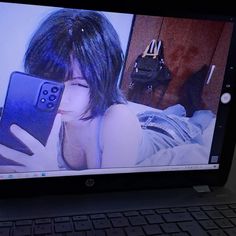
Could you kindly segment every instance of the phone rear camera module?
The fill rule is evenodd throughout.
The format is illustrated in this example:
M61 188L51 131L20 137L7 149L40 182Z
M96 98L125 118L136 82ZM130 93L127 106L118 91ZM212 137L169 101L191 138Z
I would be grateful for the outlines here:
M43 93L45 95L49 94L48 93L48 90L44 90Z
M47 102L46 101L46 99L45 98L41 98L40 102L41 101L43 103Z
M53 93L57 93L59 89L59 88L54 86L54 87L51 88L51 92Z
M37 101L36 106L37 108L46 112L53 112L59 105L60 100L62 91L60 85L57 85L57 83L51 82L44 82L41 86L39 93L37 96Z
M48 103L47 106L47 108L52 109L54 106L54 104L52 103Z
M56 96L54 95L50 95L49 98L50 101L52 101L56 100Z

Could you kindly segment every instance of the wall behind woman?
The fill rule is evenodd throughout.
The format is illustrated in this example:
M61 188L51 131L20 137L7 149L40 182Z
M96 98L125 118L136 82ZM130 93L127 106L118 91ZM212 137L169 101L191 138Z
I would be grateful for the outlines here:
M14 71L23 71L23 58L30 39L33 34L38 26L49 13L56 10L61 9L55 7L35 6L31 5L8 3L0 3L0 53L0 107L2 107L4 103L7 87L10 75ZM132 14L113 13L107 12L103 12L113 25L117 32L119 36L121 43L122 49L125 54L127 47L133 18Z
M163 99L160 105L158 99L158 92L154 91L152 95L152 106L163 109L178 102L181 91L181 87L184 83L193 73L197 71L205 64L209 66L213 64L216 66L209 85L205 83L203 93L203 109L210 109L215 112L217 111L220 93L223 80L224 70L226 63L228 50L233 27L232 23L226 23L222 21L199 20L183 18L163 17L150 17L139 15L135 18L133 33L131 39L122 85L123 90L128 93L129 86L131 79L130 77L136 57L143 52L152 39L163 40L165 62L171 71L173 78L170 83ZM145 97L146 92L142 93Z

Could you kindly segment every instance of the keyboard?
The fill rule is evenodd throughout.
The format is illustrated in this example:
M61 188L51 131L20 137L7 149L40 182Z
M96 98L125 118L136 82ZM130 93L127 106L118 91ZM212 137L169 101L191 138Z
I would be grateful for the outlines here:
M207 205L169 208L147 209L143 209L119 212L108 212L93 214L89 214L65 216L50 218L29 219L10 221L0 221L0 236L29 236L33 235L38 236L120 236L135 236L152 235L165 236L169 235L174 236L229 236L236 236L236 203L231 204L217 205Z

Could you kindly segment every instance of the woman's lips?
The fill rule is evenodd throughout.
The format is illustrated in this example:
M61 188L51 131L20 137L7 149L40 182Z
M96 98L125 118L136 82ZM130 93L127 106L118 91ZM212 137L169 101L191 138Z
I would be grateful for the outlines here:
M58 112L60 114L65 114L70 112L68 111L67 111L59 109Z

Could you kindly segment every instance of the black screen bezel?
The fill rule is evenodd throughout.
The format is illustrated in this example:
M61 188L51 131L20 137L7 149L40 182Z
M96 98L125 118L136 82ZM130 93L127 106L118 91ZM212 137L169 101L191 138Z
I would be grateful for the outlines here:
M26 179L10 179L0 181L0 192L1 196L35 195L54 194L69 194L92 192L111 191L137 189L147 189L183 187L198 185L221 186L225 184L230 170L234 151L236 137L232 135L236 130L235 120L236 116L235 107L235 86L234 77L236 77L236 52L236 35L236 30L234 25L233 40L234 44L231 45L225 76L228 80L224 82L222 93L226 92L230 93L232 97L230 103L224 105L224 109L229 110L229 114L223 145L222 154L224 162L220 163L220 168L216 170L208 170L178 171L142 173L118 174L93 175L77 176L55 177L49 177ZM167 3L162 3L157 7L153 9L153 3L151 4L136 2L114 1L110 2L102 1L80 1L76 3L57 1L38 1L36 2L28 0L2 1L1 2L10 2L39 5L78 8L129 13L148 15L205 18L210 18L225 19L234 22L234 15L230 8L225 8L216 4L213 8L206 5L193 6L181 4L174 6L170 9ZM219 119L217 125L221 125ZM230 84L230 87L225 85Z

